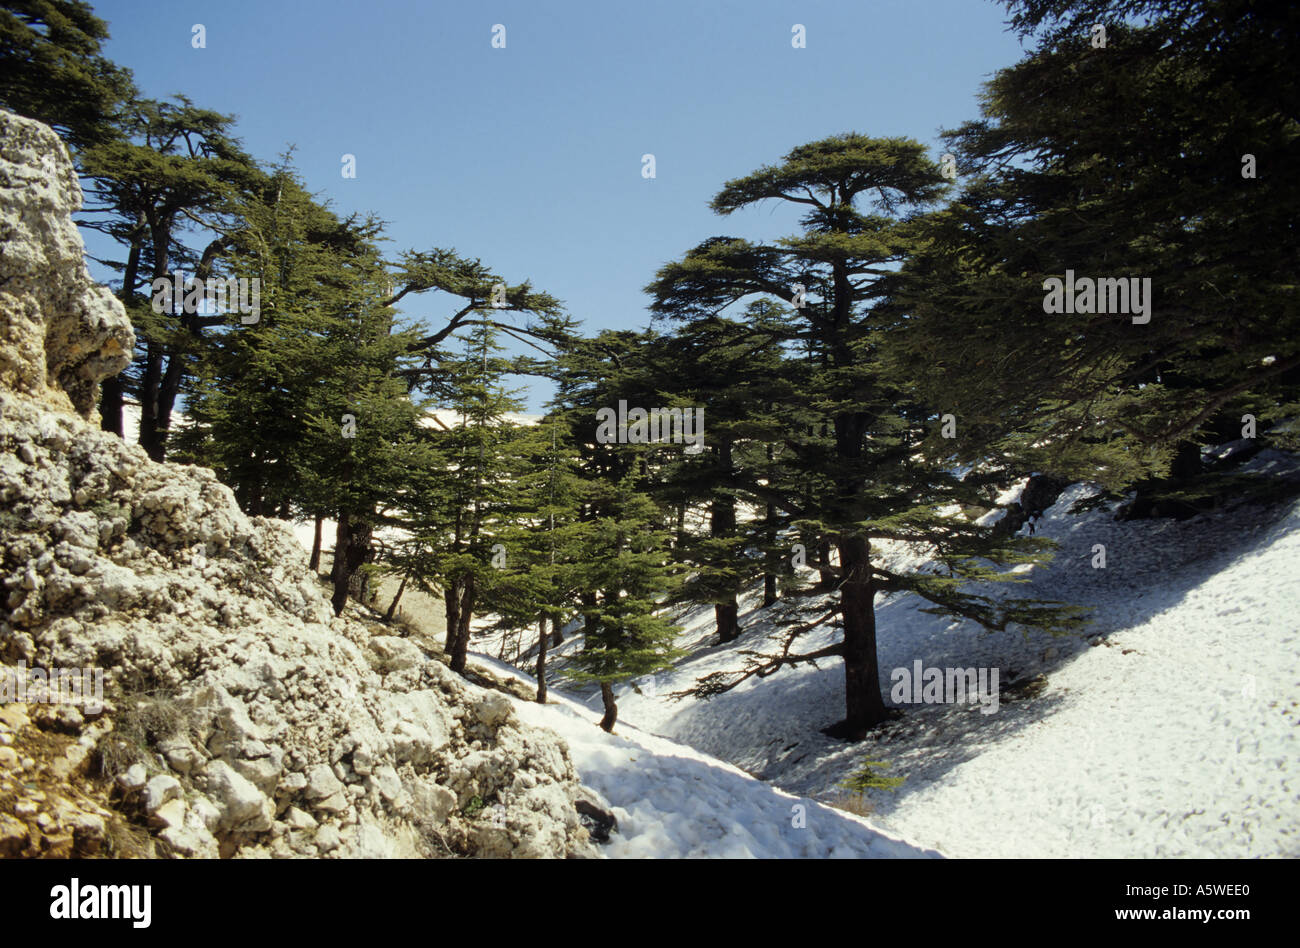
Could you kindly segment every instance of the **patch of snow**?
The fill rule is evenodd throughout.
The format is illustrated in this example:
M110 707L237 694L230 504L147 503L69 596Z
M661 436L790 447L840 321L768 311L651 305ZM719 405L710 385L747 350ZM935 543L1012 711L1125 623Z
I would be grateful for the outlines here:
M1069 507L1096 491L1074 484L1038 522L1038 533L1061 544L1051 564L1020 571L1029 582L989 592L1063 601L1091 608L1091 623L1085 635L1055 638L1040 632L988 633L975 624L920 612L927 603L908 593L879 597L876 604L882 691L889 700L892 671L921 660L926 667L999 669L1002 698L996 714L982 714L978 704L916 704L857 746L832 740L819 731L843 716L843 668L838 659L786 669L705 701L667 698L709 672L742 668L741 649L769 649L782 629L825 612L826 597L806 597L795 616L790 600L762 609L760 586L742 597L742 636L726 646L716 644L711 606L683 614L678 645L691 651L672 671L616 688L621 720L721 758L796 795L824 799L865 759L888 761L885 775L907 778L896 791L870 791L874 825L955 857L1217 857L1300 856L1300 582L1300 503L1266 506L1244 503L1188 520L1114 521L1115 504L1075 516ZM1266 450L1241 469L1267 476L1296 476L1296 457ZM923 552L898 543L885 551L892 567L923 564ZM799 640L798 651L812 651L838 640L838 630L823 626ZM1096 544L1105 546L1106 568L1093 568ZM1041 675L1041 694L1018 690Z
M937 850L918 847L881 830L862 818L783 791L696 750L619 721L612 736L596 726L599 715L567 696L552 693L549 705L516 700L515 709L526 722L556 731L566 742L583 783L608 800L620 826L602 851L613 858L939 858ZM531 684L533 680L505 663L477 653L473 659L497 672Z

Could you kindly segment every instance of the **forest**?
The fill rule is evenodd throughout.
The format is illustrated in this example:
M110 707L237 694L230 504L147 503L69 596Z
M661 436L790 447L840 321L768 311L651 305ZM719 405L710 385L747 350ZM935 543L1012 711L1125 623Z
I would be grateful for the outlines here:
M249 155L234 119L181 96L152 100L137 90L131 70L104 57L108 26L79 0L8 0L0 8L0 106L51 125L65 139L88 200L77 222L117 248L100 258L137 334L130 369L104 382L98 408L103 429L126 437L131 407L148 457L212 468L247 514L313 525L312 569L327 576L335 614L357 600L393 617L405 590L422 590L444 602L449 666L460 673L482 628L520 630L535 645L538 700L546 701L547 647L581 634L567 677L602 690L604 729L617 725L615 685L669 668L680 655L672 607L712 606L716 642L739 638L743 591L761 585L763 606L825 594L828 609L784 629L778 647L745 651L743 664L699 677L688 694L708 699L788 667L830 659L843 664L844 707L827 711L830 735L856 742L890 718L878 658L877 597L911 592L935 612L997 631L1077 632L1088 619L1082 604L1015 595L1023 566L1049 562L1055 543L1012 520L982 521L1010 483L1098 485L1101 501L1125 498L1124 519L1196 517L1247 491L1271 497L1284 487L1239 476L1237 466L1261 449L1295 450L1300 341L1296 286L1296 11L1238 0L1007 0L1006 14L1027 52L986 82L978 115L942 133L943 153L884 129L852 129L751 158L711 198L718 225L645 278L646 324L591 332L544 285L453 249L457 236L432 226L428 245L394 250L377 215L339 214L299 171L296 154ZM755 239L727 236L729 214L773 205L798 213L798 227ZM552 394L542 413L528 413L517 386L542 379ZM894 542L925 551L912 568L885 561L879 549ZM825 625L840 630L832 645L804 649L799 640ZM1242 438L1250 448L1218 462L1204 448Z

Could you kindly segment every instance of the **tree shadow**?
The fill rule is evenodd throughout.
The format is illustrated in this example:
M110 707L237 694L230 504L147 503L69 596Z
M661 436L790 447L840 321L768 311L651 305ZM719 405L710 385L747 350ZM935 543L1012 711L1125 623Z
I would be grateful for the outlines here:
M1300 524L1300 505L1291 500L1265 504L1249 502L1186 520L1114 521L1111 515L1072 516L1062 507L1038 529L1062 544L1053 562L1032 571L1033 584L1003 592L1071 602L1092 609L1088 629L1080 635L1054 636L1040 631L989 633L974 624L918 612L926 604L911 594L895 594L876 603L881 691L889 701L892 669L913 667L915 659L937 668L998 668L1003 691L1034 682L1040 696L1008 697L994 714L982 714L979 705L905 705L900 718L881 724L861 742L846 743L819 732L843 716L843 665L837 658L803 671L782 670L705 701L693 700L666 723L663 732L795 793L817 793L838 784L865 759L890 761L888 775L908 778L895 792L872 792L872 799L882 816L899 808L914 794L941 781L951 769L1055 715L1068 700L1051 686L1053 675L1091 647L1110 646L1118 632L1134 631L1149 619L1178 606L1188 594L1231 565L1260 553ZM680 673L726 649L757 647L773 630L758 623L767 610L749 610L749 627L737 642L702 649L677 665ZM838 634L823 629L800 642L811 650L834 641ZM1105 545L1106 566L1094 568L1094 543Z

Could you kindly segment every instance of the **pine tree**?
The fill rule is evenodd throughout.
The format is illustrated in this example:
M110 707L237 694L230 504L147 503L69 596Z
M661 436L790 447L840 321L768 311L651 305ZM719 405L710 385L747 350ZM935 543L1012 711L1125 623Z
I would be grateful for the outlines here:
M438 463L438 456L422 426L428 407L426 400L410 389L404 372L417 364L411 348L419 330L401 324L385 301L390 278L371 239L379 228L373 221L361 231L366 241L359 245L351 267L336 275L343 291L336 301L343 309L326 314L323 340L310 342L332 368L313 385L303 413L307 422L300 452L296 452L301 489L308 510L328 505L338 518L331 575L334 611L341 614L349 594L365 597L365 574L361 568L374 560L373 540L376 529L395 518L406 497L425 482L425 474Z
M720 236L700 244L681 261L663 268L651 288L655 311L683 321L699 319L760 294L791 301L801 317L798 331L781 340L789 350L802 343L808 350L789 370L799 400L784 412L795 422L785 430L779 463L787 489L780 503L802 530L832 539L839 561L821 566L835 577L839 597L830 615L842 618L843 642L804 655L789 651L794 639L817 623L794 628L781 654L754 657L744 672L707 676L699 693L713 694L781 666L836 655L845 660L846 716L831 732L855 740L886 718L877 665L873 599L879 592L912 591L931 601L936 609L999 629L1011 624L1069 628L1074 614L1054 604L982 595L965 589L965 582L1011 579L992 566L1023 562L1044 545L1001 537L963 517L946 515L950 505L974 502L979 493L954 473L951 453L921 450L941 421L932 407L914 402L887 378L879 349L888 318L874 313L883 291L880 281L918 247L911 218L933 204L944 192L944 179L918 143L903 139L873 139L850 133L795 148L782 163L727 183L712 203L724 215L767 199L804 207L803 232L770 245ZM947 574L889 571L873 547L873 540L925 543ZM860 210L857 201L872 196L875 213Z
M173 444L179 459L210 465L233 490L243 510L252 515L326 514L333 505L329 497L308 497L302 475L316 471L318 459L304 454L308 410L323 377L332 372L337 352L329 337L335 320L350 309L349 274L357 258L368 259L367 241L378 233L353 220L341 221L307 193L286 159L238 209L243 225L232 240L227 259L229 270L261 281L261 312L256 323L244 324L237 313L226 314L227 326L213 328L209 341L195 362L195 379L186 391L187 414L193 425L177 434Z
M598 413L603 409L613 409L621 398L641 407L653 405L644 359L652 352L655 333L605 330L590 338L570 338L555 358L555 376L559 389L554 400L555 414L565 422L577 452L576 472L582 483L574 489L579 521L568 535L573 552L568 581L576 592L583 625L583 647L565 673L576 680L599 683L604 705L601 727L612 731L618 714L613 683L668 667L678 654L673 644L677 630L661 613L681 589L681 568L672 562L673 536L665 510L648 494L654 475L653 455L661 451L684 451L681 445L628 444L602 441Z
M586 504L589 512L584 524L583 543L588 559L579 572L587 595L583 603L584 643L564 673L576 682L598 682L605 710L599 726L612 733L619 713L612 684L668 668L681 653L673 644L680 630L659 611L681 578L669 559L670 535L661 527L662 515L651 499L637 488L637 477L630 473L617 482L600 479L590 481Z
M130 71L112 63L100 54L102 45L109 35L106 23L94 15L90 5L79 0L4 0L0 5L0 106L51 126L65 138L75 151L118 137L117 117L121 107L135 95Z
M522 407L517 397L503 388L502 379L514 365L501 355L497 331L486 317L462 334L463 355L441 361L440 387L445 394L443 405L456 413L458 421L431 435L443 460L437 485L428 484L418 510L407 510L420 516L408 524L414 533L434 538L433 578L441 589L446 611L446 651L453 671L465 671L472 621L477 611L486 611L504 578L497 571L510 565L511 550L502 542L517 512L516 481L521 473L516 450L521 428L504 417Z
M138 351L131 371L101 387L102 427L122 435L122 402L125 391L138 395L141 408L140 444L154 460L163 460L175 404L194 359L200 354L209 328L227 323L227 314L209 314L183 306L179 291L169 301L151 291L155 283L184 272L201 281L213 276L239 225L234 213L235 198L265 180L261 171L232 135L233 117L198 108L182 95L174 103L134 100L119 118L121 136L85 148L79 155L80 172L89 179L87 213L97 216L81 224L104 232L123 244L127 250L120 293L137 334ZM196 228L205 240L201 252L188 246L182 238Z
M513 485L515 502L511 520L498 535L509 556L505 569L498 571L494 594L494 608L508 628L538 628L536 674L538 703L547 702L547 657L553 634L577 613L578 597L584 586L583 566L591 555L586 546L586 528L581 519L584 484L577 470L577 453L568 442L567 428L553 415L534 426L523 426L514 445L520 468Z
M771 474L769 456L781 432L779 415L765 409L792 393L784 386L780 340L789 328L779 317L780 308L758 300L739 322L710 315L649 343L639 356L657 405L703 410L707 425L706 449L695 457L670 444L651 453L649 492L662 503L700 511L708 522L704 531L682 530L674 549L674 560L689 567L690 575L679 594L682 601L713 604L719 641L730 642L740 634L738 595L748 584L766 573L774 582L780 557L775 538L782 521L767 487ZM762 508L762 519L751 515Z
M946 135L966 179L959 200L925 224L926 251L908 262L894 295L907 328L893 340L898 369L933 399L943 398L966 425L1009 430L997 451L1021 469L1087 477L1116 490L1140 482L1150 510L1159 508L1160 493L1179 495L1162 509L1193 512L1216 488L1197 487L1202 469L1201 446L1241 438L1248 415L1282 447L1296 442L1289 420L1300 410L1300 312L1289 274L1299 247L1291 218L1300 186L1286 168L1300 133L1294 114L1297 11L1231 2L1130 2L1118 9L1092 2L1044 3L1009 3L1018 32L1038 44L1022 62L995 75L986 90L982 117ZM1068 272L1087 280L1150 281L1145 314L1049 312L1045 282ZM1105 46L1093 45L1092 24L1107 25ZM1124 299L1108 286L1106 304Z

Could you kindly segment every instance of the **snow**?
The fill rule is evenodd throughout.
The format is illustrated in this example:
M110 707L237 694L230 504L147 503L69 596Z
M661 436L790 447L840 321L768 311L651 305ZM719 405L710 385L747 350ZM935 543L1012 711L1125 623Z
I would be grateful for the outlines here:
M707 701L667 698L710 671L740 669L743 649L772 648L767 636L824 611L824 599L810 596L796 619L785 602L762 610L759 588L742 599L742 637L725 647L715 644L710 606L687 613L678 645L691 651L673 671L617 687L620 721L638 726L637 742L659 734L731 763L791 793L823 800L865 759L888 761L885 775L907 778L895 791L870 791L873 826L955 857L1247 857L1300 855L1300 746L1296 724L1300 709L1300 616L1300 502L1265 506L1243 502L1190 520L1115 521L1114 506L1072 515L1070 505L1092 492L1076 484L1036 523L1037 533L1062 544L1051 565L1030 568L1009 593L1090 606L1091 624L1083 636L986 632L973 624L919 612L927 604L908 594L877 599L881 683L888 702L891 671L921 660L926 667L1000 669L1001 700L996 713L984 714L978 704L914 704L861 745L840 743L819 733L843 714L843 669L838 660L784 670ZM1296 477L1296 459L1266 450L1243 469L1263 476ZM824 627L800 639L798 650L807 652L835 641L838 632ZM574 635L555 653L554 670L581 644ZM1042 674L1047 686L1037 696L1019 689ZM599 701L569 707L595 721ZM917 563L920 554L896 547L889 557ZM1094 569L1094 544L1105 545L1106 567ZM652 797L656 809L672 811L669 794ZM679 807L695 813L694 801L683 798Z
M876 858L939 857L938 852L917 847L882 831L857 816L781 791L731 766L676 742L652 735L622 722L612 735L600 729L592 712L574 699L552 693L549 705L516 700L516 712L528 723L555 731L565 739L583 784L604 797L618 821L618 830L601 850L611 858ZM474 662L529 683L534 680L491 657L475 654Z
M843 669L838 659L782 671L707 701L667 698L711 671L739 669L744 649L767 648L782 628L825 613L823 596L761 608L761 589L751 589L742 601L742 637L726 646L714 644L711 606L685 613L678 644L690 652L672 671L616 687L621 718L613 736L598 729L599 694L569 692L557 673L582 643L571 627L551 656L552 704L516 703L522 718L563 735L584 783L606 798L620 824L604 851L612 857L899 857L1210 857L1300 856L1300 741L1300 583L1300 502L1265 506L1243 502L1193 520L1114 521L1114 505L1084 514L1068 512L1090 489L1075 484L1035 525L1062 545L1051 565L1021 569L1029 582L1003 592L1076 603L1092 609L1090 628L1082 638L997 632L919 611L927 604L910 595L881 596L876 602L882 689L888 698L893 668L998 668L1002 694L996 714L983 714L978 704L915 704L860 745L844 744L819 733L843 713ZM822 804L864 759L887 761L886 775L907 778L895 791L870 791L871 821ZM1295 478L1298 465L1293 457L1265 450L1242 468L1263 477ZM835 642L834 628L821 628L799 640L800 652ZM921 551L897 546L886 554L894 566L924 562ZM527 682L529 676L482 654L474 660ZM1017 688L1045 675L1046 689L1032 697ZM312 524L294 525L304 546L310 547ZM1105 546L1106 568L1093 568L1096 543ZM127 405L127 429L138 426L138 408ZM806 827L796 827L795 805L806 807ZM497 651L499 640L474 644Z

